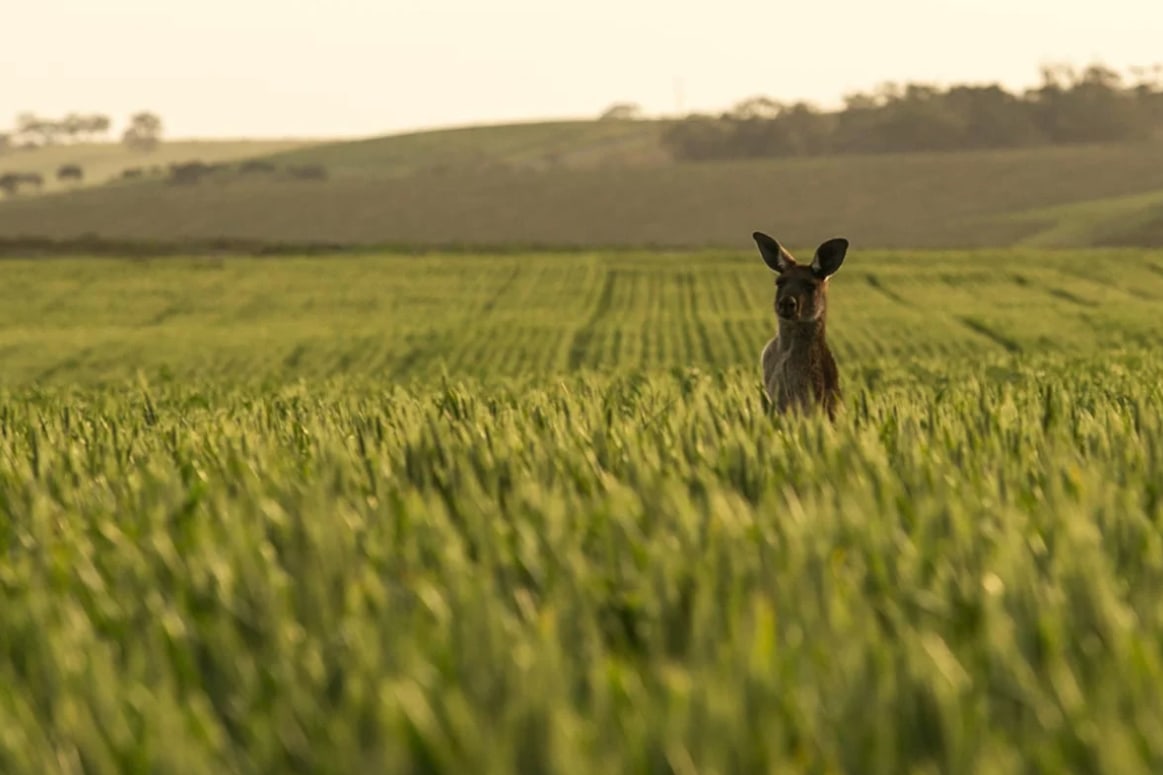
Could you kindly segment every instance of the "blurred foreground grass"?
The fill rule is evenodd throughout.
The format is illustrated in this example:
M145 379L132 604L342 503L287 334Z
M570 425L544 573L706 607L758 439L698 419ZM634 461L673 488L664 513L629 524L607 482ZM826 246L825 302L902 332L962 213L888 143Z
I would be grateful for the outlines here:
M1112 352L866 358L848 370L847 410L835 427L768 416L752 368L651 370L478 385L460 378L404 388L352 374L260 386L216 377L149 384L12 386L0 393L0 772L226 772L861 772L1157 772L1163 764L1163 421L1163 369L1155 349L1131 347Z

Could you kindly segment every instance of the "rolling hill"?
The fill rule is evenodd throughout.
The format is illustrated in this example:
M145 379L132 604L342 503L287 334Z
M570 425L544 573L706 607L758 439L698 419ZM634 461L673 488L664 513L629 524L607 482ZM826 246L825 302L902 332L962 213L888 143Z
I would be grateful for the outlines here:
M292 148L251 150L279 168L318 164L328 172L325 180L297 180L280 172L256 175L223 169L192 185L174 185L159 179L114 184L35 198L13 198L0 205L0 237L103 238L165 241L242 239L271 242L434 247L605 246L742 247L755 227L770 230L790 245L812 245L824 236L842 233L862 247L1097 246L1163 244L1163 142L977 151L690 163L673 163L659 142L663 122L580 121L463 128Z
M28 150L11 150L0 154L0 176L9 173L38 173L44 177L44 193L71 191L77 188L103 185L120 178L126 169L166 167L170 164L198 160L208 163L228 162L302 148L310 142L293 140L178 141L163 143L155 150L147 152L134 151L116 143L86 143L49 146ZM85 176L79 183L57 181L57 169L67 164L81 165Z
M336 175L378 178L397 178L458 172L536 171L619 167L657 166L669 163L670 156L660 143L667 121L558 121L458 127L296 148L272 157L272 161L290 164L320 164Z

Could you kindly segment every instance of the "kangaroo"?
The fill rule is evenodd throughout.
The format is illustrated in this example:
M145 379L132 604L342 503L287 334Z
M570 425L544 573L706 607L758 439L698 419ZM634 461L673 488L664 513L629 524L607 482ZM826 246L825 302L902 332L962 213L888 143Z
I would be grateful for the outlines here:
M849 244L845 238L830 238L818 247L810 265L802 265L775 239L761 232L754 232L752 236L766 265L777 274L774 308L778 321L777 333L765 346L760 357L765 392L782 414L794 409L806 412L822 406L830 420L834 420L841 396L838 368L825 339L828 278L838 270L844 260Z

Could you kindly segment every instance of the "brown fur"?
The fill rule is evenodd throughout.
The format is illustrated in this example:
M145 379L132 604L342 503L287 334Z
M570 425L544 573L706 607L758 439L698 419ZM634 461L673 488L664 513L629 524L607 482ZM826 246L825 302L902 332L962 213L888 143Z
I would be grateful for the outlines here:
M834 420L841 399L839 370L826 341L826 323L828 278L837 271L844 258L848 243L842 239L832 239L821 244L810 265L800 265L777 241L757 231L754 236L766 264L777 274L774 307L778 322L777 334L765 346L760 357L765 391L781 413L792 411L809 412L820 407Z

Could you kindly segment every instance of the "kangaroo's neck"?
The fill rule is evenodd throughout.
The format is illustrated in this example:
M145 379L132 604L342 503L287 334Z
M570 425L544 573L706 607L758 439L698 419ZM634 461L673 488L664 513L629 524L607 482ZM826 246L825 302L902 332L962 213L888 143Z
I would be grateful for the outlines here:
M810 358L817 353L821 353L827 349L825 333L826 323L822 317L811 321L793 321L779 320L778 327L778 347L782 352L792 355Z

